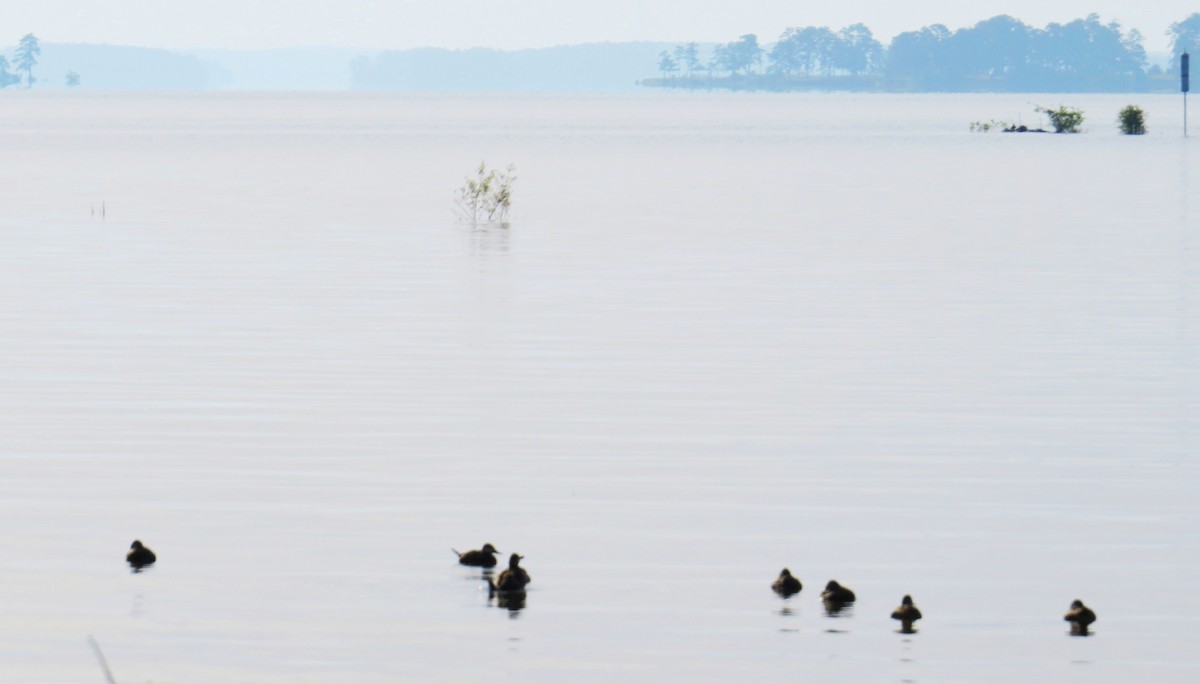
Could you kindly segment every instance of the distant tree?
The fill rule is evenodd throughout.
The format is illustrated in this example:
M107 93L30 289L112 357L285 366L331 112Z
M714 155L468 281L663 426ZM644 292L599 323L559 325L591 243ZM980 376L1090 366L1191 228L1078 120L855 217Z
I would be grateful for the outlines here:
M72 70L67 73L65 77L66 85L73 88L81 86L81 79L80 75Z
M990 89L1011 89L1028 74L1035 30L1011 16L1000 15L977 23L972 27L956 31L949 41L948 66L965 88L972 89L984 87Z
M679 68L684 71L690 76L703 67L698 56L698 45L694 41L685 45L676 46L674 50L673 56Z
M1177 73L1181 55L1186 52L1194 58L1200 55L1200 13L1194 13L1184 20L1171 24L1166 33L1171 39L1171 46L1172 56L1170 68L1171 73Z
M658 69L662 74L664 78L670 73L676 72L679 68L678 64L669 51L665 50L660 52L659 57Z
M887 74L893 79L911 82L912 86L921 89L946 90L949 71L948 44L951 33L947 27L941 24L934 24L916 31L901 33L893 39L887 54Z
M20 79L18 75L14 74L9 71L10 67L8 60L4 56L0 55L0 88L4 88L14 84L19 83Z
M862 23L857 23L840 30L832 44L829 56L832 68L852 74L860 74L878 70L882 63L883 47L874 37L870 29Z
M1037 56L1041 82L1045 89L1078 90L1101 90L1117 86L1135 86L1145 78L1146 56L1139 33L1135 31L1123 36L1119 23L1102 24L1098 14L1092 14L1084 19L1078 19L1066 24L1050 24L1040 36Z
M1143 45L1144 37L1136 28L1132 28L1121 40L1122 46L1132 60L1137 64L1139 69L1145 71L1148 65L1147 54Z
M16 51L17 65L16 63L17 70L26 72L27 80L27 87L31 88L35 80L32 74L32 69L37 63L37 58L41 52L38 40L32 33L26 35L21 39Z
M725 45L718 44L714 46L713 51L706 65L708 71L710 76L714 73L719 73L724 70L727 60L725 54L727 49Z
M768 55L768 63L767 72L784 76L796 74L803 70L803 62L798 43L793 38L798 29L794 28L787 28L777 41Z
M770 59L769 72L786 75L797 74L813 75L819 73L827 74L831 72L834 60L833 53L839 41L839 37L827 27L791 27L785 30L769 55Z
M740 37L738 41L726 44L720 52L721 56L721 65L724 69L732 74L743 73L748 73L761 63L763 51L758 45L756 34L746 34Z
M672 57L676 64L678 70L685 72L687 71L686 66L685 47L682 45L676 45L671 53Z

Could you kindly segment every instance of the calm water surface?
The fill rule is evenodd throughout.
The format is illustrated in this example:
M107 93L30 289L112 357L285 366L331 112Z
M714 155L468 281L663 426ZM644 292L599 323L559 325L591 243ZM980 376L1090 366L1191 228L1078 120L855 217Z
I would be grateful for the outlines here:
M1200 147L1181 137L1178 96L1136 96L1149 115L1149 136L1118 136L1114 117L1130 96L1061 97L1089 114L1083 136L969 134L969 121L1024 116L1059 97L654 94L640 97L140 96L4 93L0 286L0 680L16 682L102 682L86 636L96 636L120 682L672 681L1017 682L1193 682L1200 674L1193 643L1200 603L1190 581L1200 557L1196 455L1200 447ZM518 167L512 228L474 229L454 221L452 193L478 161ZM533 582L523 611L490 606L479 572L457 566L450 551L487 543L524 554ZM816 596L830 577L856 589L860 600L847 617L826 618ZM1100 614L1091 639L1070 638L1060 616L1079 597ZM926 615L917 635L901 636L887 614L909 592ZM160 554L152 571L130 575L122 554L139 537ZM786 603L767 588L784 565L806 585Z

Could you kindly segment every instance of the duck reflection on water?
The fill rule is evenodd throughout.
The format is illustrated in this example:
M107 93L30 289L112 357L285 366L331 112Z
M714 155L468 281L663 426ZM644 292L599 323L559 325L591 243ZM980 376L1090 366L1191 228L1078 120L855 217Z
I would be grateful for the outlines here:
M516 617L515 613L524 609L526 605L527 592L523 590L494 592L490 595L495 598L497 607L505 609L514 614L512 617Z

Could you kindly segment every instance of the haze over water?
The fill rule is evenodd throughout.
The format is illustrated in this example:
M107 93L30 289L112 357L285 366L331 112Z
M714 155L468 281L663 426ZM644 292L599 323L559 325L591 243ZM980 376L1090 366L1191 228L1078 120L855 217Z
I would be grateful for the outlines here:
M1200 557L1195 499L1200 343L1195 138L1181 139L1178 96L1139 95L1151 134L1123 138L1114 123L1128 96L1063 96L1089 114L1082 136L969 134L968 122L996 118L1035 124L1034 104L1059 105L1057 97L655 94L625 97L194 96L3 93L5 214L0 219L0 512L0 669L6 682L93 682L102 679L85 638L95 635L120 682L670 681L1029 682L1192 682L1200 672L1191 644L1200 608L1188 575ZM518 167L512 227L479 229L455 222L452 193L480 160ZM487 543L522 555L534 582L521 612L490 606L479 572L457 566L451 552ZM850 616L826 618L816 597L831 577L860 596ZM1100 615L1092 638L1070 638L1061 616L1080 597ZM907 592L927 616L908 637L887 616ZM122 554L136 537L159 553L152 570L130 575ZM785 565L806 585L785 603L768 586Z

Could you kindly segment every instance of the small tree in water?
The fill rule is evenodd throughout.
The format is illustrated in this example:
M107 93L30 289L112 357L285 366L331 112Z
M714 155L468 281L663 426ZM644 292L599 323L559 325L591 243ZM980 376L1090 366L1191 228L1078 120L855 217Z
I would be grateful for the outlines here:
M1145 123L1145 116L1142 109L1134 105L1129 105L1120 111L1118 120L1120 129L1123 134L1130 135L1141 135L1146 132Z
M462 218L474 224L505 223L512 199L512 187L516 179L514 166L510 164L504 171L488 169L485 162L481 162L474 175L466 178L464 184L458 191L456 199L457 208Z
M1061 106L1057 109L1049 109L1044 107L1038 106L1035 111L1046 114L1055 130L1056 133L1078 133L1080 127L1084 120L1084 115L1081 110L1070 108L1065 106Z

